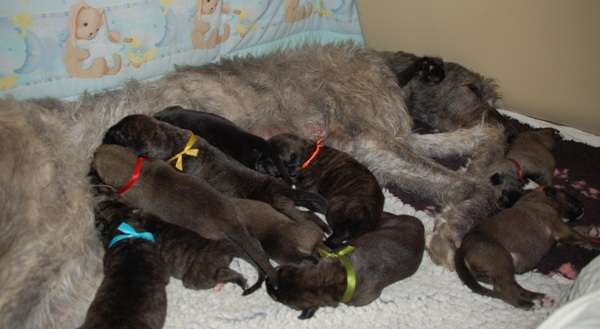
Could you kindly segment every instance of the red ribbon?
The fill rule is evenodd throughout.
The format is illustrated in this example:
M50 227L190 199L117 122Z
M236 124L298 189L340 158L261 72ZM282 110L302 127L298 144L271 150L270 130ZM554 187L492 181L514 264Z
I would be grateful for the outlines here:
M522 167L516 160L508 158L508 160L512 162L514 165L516 169L518 179L522 182L524 179L524 172Z
M301 169L306 169L311 163L318 155L323 145L323 139L321 138L319 138L316 142L314 151L312 153L308 159L302 164Z
M120 195L126 192L133 187L133 186L137 181L139 177L141 170L143 162L146 159L143 157L137 157L137 162L135 166L134 171L132 175L126 184L120 188L117 192Z

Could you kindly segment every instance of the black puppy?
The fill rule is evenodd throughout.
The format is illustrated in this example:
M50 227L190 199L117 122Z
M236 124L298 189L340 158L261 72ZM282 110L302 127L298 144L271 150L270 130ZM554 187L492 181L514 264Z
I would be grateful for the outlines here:
M226 154L239 161L247 167L272 176L278 176L289 182L286 171L280 161L275 157L268 143L262 138L246 131L239 127L229 120L221 116L207 112L190 110L186 110L179 106L171 106L155 114L154 117L178 127L192 131L196 135L202 136L207 142L216 147Z
M328 203L327 220L334 233L326 241L328 246L335 248L343 243L373 229L380 218L383 210L384 198L381 188L373 174L363 165L346 153L327 146L318 144L291 134L279 134L269 139L269 143L287 169L291 180L302 190L318 193L325 197Z
M167 266L172 277L180 279L185 287L191 289L209 289L220 283L235 283L245 290L245 295L253 291L247 290L246 279L239 273L229 268L233 257L247 258L243 253L239 252L238 248L227 240L212 240L206 239L196 233L173 224L167 223L155 215L130 206L119 200L117 195L104 192L104 198L95 205L95 216L96 226L100 232L105 231L107 227L111 227L116 223L127 217L127 222L143 227L147 231L153 232L158 250Z
M416 217L383 213L380 225L376 230L365 234L351 241L351 247L346 247L337 253L322 252L325 256L315 265L309 264L299 265L291 264L278 267L279 284L278 289L274 289L267 279L267 291L273 299L301 312L300 319L311 318L320 306L337 306L340 302L354 306L363 306L378 298L385 287L410 276L416 272L422 260L424 249L424 227Z
M318 212L324 213L327 208L327 201L321 196L317 194L299 190L294 190L281 180L249 169L225 154L201 137L194 134L190 130L186 130L149 116L137 114L125 117L106 132L104 139L104 144L115 144L124 146L135 152L136 155L156 159L171 160L179 171L201 178L218 191L229 197L250 199L264 202L296 221L309 220L315 222L327 232L331 230L320 219L310 212L304 212L297 209L294 205L299 205Z
M169 281L169 275L168 268L164 262L155 243L153 235L135 221L129 222L126 217L101 227L101 237L107 249L104 259L104 278L89 308L84 322L80 328L85 329L143 328L154 329L162 328L166 319L167 304L166 287Z
M543 299L544 295L523 289L514 278L515 273L522 273L532 270L555 243L598 244L597 240L580 234L562 221L563 217L574 219L584 214L580 201L564 192L550 187L543 187L527 193L511 208L504 210L496 215L482 220L465 236L460 247L455 254L455 268L460 279L473 291L480 294L501 299L514 306L527 309L534 305L534 301ZM478 281L486 282L493 285L493 290L481 286Z

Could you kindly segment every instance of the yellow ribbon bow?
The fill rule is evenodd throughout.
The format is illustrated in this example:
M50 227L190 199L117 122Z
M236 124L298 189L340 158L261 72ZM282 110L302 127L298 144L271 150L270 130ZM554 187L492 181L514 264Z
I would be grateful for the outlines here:
M349 245L335 251L328 251L323 249L319 249L319 253L321 257L325 257L338 258L344 266L346 270L347 276L346 280L347 284L346 289L340 301L343 303L349 302L352 298L356 288L356 273L352 264L349 258L348 259L348 254L352 253L355 249L355 247Z
M192 133L190 137L183 150L180 152L176 154L167 161L167 162L171 162L176 159L175 168L179 170L179 171L183 171L183 157L184 155L188 155L193 157L197 157L200 150L196 148L192 148L194 144L195 144L197 139L195 135L195 134Z

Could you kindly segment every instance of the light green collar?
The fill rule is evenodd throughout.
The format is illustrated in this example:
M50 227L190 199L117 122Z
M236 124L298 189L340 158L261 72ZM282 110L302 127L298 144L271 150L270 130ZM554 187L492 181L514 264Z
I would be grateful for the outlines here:
M328 251L323 249L319 249L319 253L321 257L338 258L344 266L347 274L346 283L347 284L346 289L340 301L343 303L348 303L352 298L354 294L356 287L356 273L348 255L353 252L355 248L349 245L335 251Z

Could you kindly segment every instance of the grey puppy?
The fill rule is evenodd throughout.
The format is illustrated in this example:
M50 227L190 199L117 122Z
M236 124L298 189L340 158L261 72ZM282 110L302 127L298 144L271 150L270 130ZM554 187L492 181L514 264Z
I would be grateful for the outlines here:
M274 151L288 171L288 176L297 187L305 190L321 194L326 198L328 203L327 220L333 232L326 242L332 249L341 245L346 241L353 239L375 228L383 211L384 198L381 188L373 174L363 165L346 153L291 134L280 134L270 138L268 141Z
M365 234L351 241L351 245L356 249L347 255L355 271L356 284L354 293L345 304L355 306L363 306L378 298L385 287L410 276L416 272L422 260L424 249L424 227L418 219L412 216L384 213L379 226L376 230ZM348 277L346 268L336 257L327 257L321 259L317 265L286 265L278 267L278 271L280 280L278 289L274 289L267 280L267 291L273 299L290 307L302 311L300 319L311 318L320 306L337 306L346 290Z
M165 222L157 216L126 204L114 193L105 192L96 197L95 212L95 225L99 231L103 232L125 219L129 224L133 224L153 233L156 240L156 246L172 277L180 279L185 287L191 289L209 289L220 283L234 283L244 289L246 294L252 292L247 290L246 279L239 273L230 269L229 265L234 257L247 258L233 243L227 240L209 240L192 231L183 228L176 225Z
M121 234L118 230L119 224L124 223L131 225L138 233L147 232L143 225L134 220L130 222L126 216L102 227L101 234L104 244L107 248L104 258L104 277L89 308L84 322L80 328L85 329L141 328L154 329L162 328L166 319L167 305L166 287L169 281L169 271L155 243L147 240L136 238L127 238L117 242L112 247L109 243L115 237Z
M327 201L318 194L297 190L293 190L284 182L276 178L259 173L246 167L228 156L199 136L195 136L197 141L190 147L197 150L197 155L193 156L183 154L181 161L181 168L183 172L203 179L218 191L230 197L245 198L266 202L278 210L295 220L300 221L308 219L320 225L324 230L329 231L328 227L317 217L313 213L300 211L295 207L295 203L302 206L324 213L326 209ZM128 147L139 156L167 160L184 149L193 133L189 130L183 129L152 117L140 114L127 116L111 127L105 134L104 142Z
M232 200L217 191L202 179L175 171L170 165L161 160L148 159L142 162L133 152L122 146L105 144L99 146L94 154L92 166L101 180L110 186L119 187L124 200L134 206L156 214L164 220L193 231L208 239L216 240L228 239L237 245L259 269L259 274L263 273L277 284L276 271L270 263L265 252L256 238L252 237L240 220L240 216L246 215L243 211L237 208ZM139 168L137 179L134 180L135 172L134 167ZM131 187L125 193L123 186ZM260 279L253 287L260 286Z
M514 206L480 222L466 235L455 255L455 268L460 279L473 291L480 294L501 299L514 306L527 309L532 307L535 301L544 298L543 294L532 292L521 287L515 280L514 275L532 270L555 243L597 244L598 240L583 236L562 221L563 217L574 219L584 214L581 204L577 199L562 191L549 187L544 187L532 191L523 196ZM493 290L481 286L477 281L487 282L493 285Z

